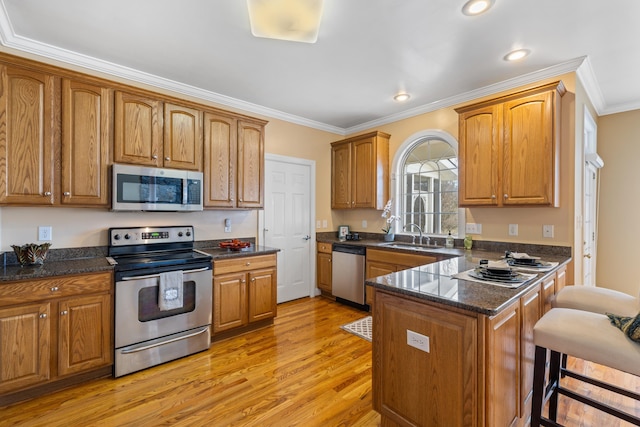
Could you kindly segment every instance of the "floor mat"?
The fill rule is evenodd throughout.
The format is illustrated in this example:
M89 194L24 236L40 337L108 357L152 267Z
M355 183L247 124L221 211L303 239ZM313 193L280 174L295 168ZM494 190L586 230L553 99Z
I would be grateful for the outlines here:
M372 341L372 316L368 316L364 318L345 325L341 326L341 330L342 329L369 341Z

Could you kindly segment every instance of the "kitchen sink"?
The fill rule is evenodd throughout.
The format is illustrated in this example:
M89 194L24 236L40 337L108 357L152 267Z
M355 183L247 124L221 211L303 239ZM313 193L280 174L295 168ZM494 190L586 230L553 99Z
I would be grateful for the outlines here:
M443 249L445 246L431 245L422 245L418 244L404 243L391 242L389 243L385 243L383 246L391 247L392 248L409 250L428 251L439 249Z

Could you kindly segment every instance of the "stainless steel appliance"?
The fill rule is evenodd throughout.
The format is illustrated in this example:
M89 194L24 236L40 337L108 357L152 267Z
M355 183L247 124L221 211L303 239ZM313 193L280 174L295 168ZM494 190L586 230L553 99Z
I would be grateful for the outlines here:
M192 226L109 228L109 259L115 270L115 346L114 375L118 377L136 371L208 349L210 345L210 328L212 317L212 256L194 249L194 231Z
M350 245L333 243L332 252L332 292L337 301L345 302L360 308L366 308L365 299L365 260L366 248Z
M203 211L203 172L145 167L131 165L113 164L113 178L112 210L117 211Z

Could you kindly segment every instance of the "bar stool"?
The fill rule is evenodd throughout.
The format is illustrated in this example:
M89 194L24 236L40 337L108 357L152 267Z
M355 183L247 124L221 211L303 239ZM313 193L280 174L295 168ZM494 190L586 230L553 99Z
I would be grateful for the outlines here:
M561 426L556 423L558 395L562 394L570 398L603 411L635 425L640 425L640 418L563 387L559 384L561 374L604 388L608 390L640 401L640 394L568 370L560 365L561 354L566 354L638 376L640 375L640 344L631 340L621 331L613 326L606 315L567 308L553 308L536 323L533 331L535 347L534 376L531 426ZM549 383L545 388L545 373L547 350L550 350ZM548 418L542 417L542 410L548 400L549 414Z
M577 309L587 311L604 314L608 312L624 316L636 316L640 311L640 300L637 298L622 292L604 288L587 286L575 285L573 286L566 286L558 292L552 302L552 307Z

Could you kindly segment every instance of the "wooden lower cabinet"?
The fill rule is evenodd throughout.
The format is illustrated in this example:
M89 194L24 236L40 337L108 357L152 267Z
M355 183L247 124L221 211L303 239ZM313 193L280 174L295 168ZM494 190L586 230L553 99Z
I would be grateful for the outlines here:
M529 426L532 400L534 351L533 327L547 309L549 295L553 296L554 284L564 279L565 266L527 292L495 316L490 316L386 292L376 289L374 299L373 376L374 409L381 413L383 426L520 426ZM428 342L429 352L417 349L408 344L411 340L410 331L424 336L413 340Z
M394 250L374 249L367 249L366 260L366 277L369 278L381 276L410 268L433 263L439 260L433 256L405 253Z
M277 315L277 271L276 254L270 254L230 259L214 260L213 295L213 335L223 332L248 326L255 323L272 320Z
M317 287L322 291L331 294L332 290L332 244L320 242L317 245L317 253L316 257L317 267Z
M85 379L91 376L91 372L99 372L99 376L110 374L113 361L113 315L112 302L113 276L111 272L14 282L0 285L0 359L2 368L0 372L0 404L17 400L10 396L34 388L31 396L38 395L36 387L42 385L48 390L54 390L56 382L68 385L73 383L73 375L82 374Z

